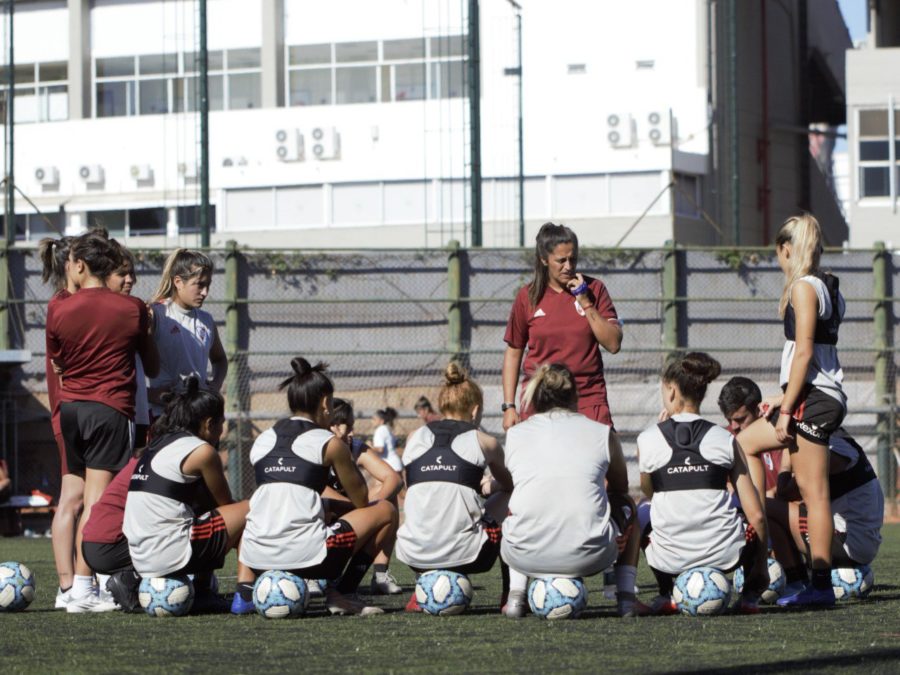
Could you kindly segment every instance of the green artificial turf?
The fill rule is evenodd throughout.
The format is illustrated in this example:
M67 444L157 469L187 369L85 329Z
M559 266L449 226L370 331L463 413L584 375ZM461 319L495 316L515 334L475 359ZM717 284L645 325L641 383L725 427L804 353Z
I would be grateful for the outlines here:
M257 616L206 615L164 619L122 614L70 615L52 609L56 587L49 539L0 539L0 559L25 562L37 576L37 599L25 612L0 614L0 673L155 672L177 673L366 672L434 671L471 672L822 672L851 671L873 673L900 672L900 525L885 526L881 553L874 565L876 585L868 600L843 603L828 611L788 611L766 607L759 616L727 616L699 619L681 616L624 620L615 617L613 604L603 598L599 576L588 580L590 608L580 620L548 622L530 616L517 622L498 615L499 570L473 578L477 591L469 613L455 617L430 617L401 611L410 594L374 599L388 614L369 618L326 616L320 601L313 601L307 616L294 620L269 621ZM656 594L649 571L642 563L639 580L644 600ZM232 591L235 560L232 553L222 574L222 591ZM397 562L392 569L408 592L412 589L413 575Z

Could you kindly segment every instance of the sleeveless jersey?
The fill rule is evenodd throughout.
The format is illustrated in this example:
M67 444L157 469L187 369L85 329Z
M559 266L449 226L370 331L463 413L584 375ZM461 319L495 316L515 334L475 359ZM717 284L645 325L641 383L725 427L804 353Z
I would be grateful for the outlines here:
M323 464L323 450L334 434L313 424L310 420L298 416L279 422L257 438L250 452L250 460L260 483L252 495L240 552L240 561L252 568L259 570L303 568L317 564L325 558L327 533L320 492L324 488L328 473Z
M831 311L827 316L818 315L816 322L814 336L814 344L837 345L839 328L842 321L842 316L840 312ZM836 276L819 272L811 276L819 280L824 284L831 307L836 308L839 304L839 280ZM792 341L796 340L796 319L793 306L789 303L785 311L783 325L785 338Z
M349 445L352 460L356 465L361 456L367 449L365 442L357 438L351 438ZM328 478L328 485L340 493L346 496L346 493L332 466L329 471Z
M744 526L726 488L726 480L734 461L733 437L727 430L707 422L695 414L681 413L642 432L638 438L639 466L641 472L650 475L654 490L651 506L652 531L646 553L648 563L655 569L671 574L677 574L692 567L705 566L727 569L736 564L744 544Z
M851 559L861 564L868 564L876 557L882 538L880 532L883 523L884 499L880 484L876 479L876 475L865 453L859 444L843 430L839 429L833 433L829 443L830 451L848 460L849 464L843 472L829 475L829 485L831 492L831 507L835 530L845 534L844 548Z
M514 488L509 505L509 514L503 524L502 558L511 567L527 575L588 576L611 566L618 556L615 539L619 532L611 519L605 481L609 465L609 426L594 421L580 414L561 409L531 416L525 421L510 428L507 434L506 463L513 480Z
M153 577L166 575L183 568L191 558L190 534L195 513L190 504L200 496L203 483L201 477L184 474L180 469L184 461L191 452L206 442L188 433L165 434L154 440L139 459L130 480L122 530L128 541L130 554L136 571L143 576Z
M460 566L476 560L487 536L483 531L483 500L480 495L480 483L486 464L476 428L471 424L454 420L441 420L421 427L409 437L403 457L408 487L404 507L404 521L399 530L396 549L398 559L415 568L432 569Z

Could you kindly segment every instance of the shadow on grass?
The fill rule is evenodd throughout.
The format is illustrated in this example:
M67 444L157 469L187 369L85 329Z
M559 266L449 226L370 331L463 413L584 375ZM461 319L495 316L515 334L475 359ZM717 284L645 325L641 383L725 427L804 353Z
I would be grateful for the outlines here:
M683 672L689 672L697 674L713 673L734 674L767 672L767 673L813 672L819 667L823 668L873 666L887 662L896 662L900 657L900 647L879 649L855 654L841 655L827 655L815 658L804 657L796 660L785 660L766 663L764 662L726 667L719 666L706 669L691 668L687 670L667 671L672 673Z

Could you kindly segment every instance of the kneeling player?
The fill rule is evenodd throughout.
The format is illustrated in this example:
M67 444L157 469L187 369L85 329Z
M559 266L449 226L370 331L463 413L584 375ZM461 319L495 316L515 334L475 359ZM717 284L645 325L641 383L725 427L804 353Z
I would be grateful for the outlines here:
M505 466L503 448L496 439L478 429L483 408L483 391L457 362L450 362L444 374L445 381L437 401L444 419L422 426L409 437L403 456L408 489L404 506L405 519L398 534L397 557L417 573L438 569L455 571L467 575L487 572L493 567L500 550L500 524L506 515L512 480ZM503 491L495 494L485 503L481 496L481 485L486 466L490 467L494 479ZM415 612L418 607L413 594L406 608Z
M873 562L880 546L884 509L884 497L875 473L862 448L840 427L831 436L829 442L829 487L834 526L832 542L832 568L859 567ZM785 451L779 476L776 498L767 500L766 512L775 555L784 568L788 586L782 597L789 597L801 591L810 582L803 556L809 561L809 543L806 508L791 469L791 455Z
M384 613L380 609L343 595L354 591L372 563L376 552L397 526L397 509L385 500L369 506L366 486L354 463L347 445L330 431L334 388L323 363L312 367L306 359L297 357L290 363L295 373L281 384L286 389L292 417L280 421L256 439L250 455L258 486L252 497L240 555L241 562L257 573L269 570L285 570L305 579L339 580L336 588L331 582L326 592L326 603L330 613L367 615ZM326 523L321 495L332 467L355 508L332 523ZM252 611L252 585L246 584L239 591L231 612Z
M224 401L218 393L200 389L197 377L187 379L186 391L171 397L162 416L155 421L151 430L153 439L137 462L130 480L123 526L134 568L142 578L194 574L196 589L208 588L213 570L221 568L228 550L238 547L244 527L248 506L248 501L234 502L216 448L224 426ZM198 516L191 505L201 502L207 490L217 507ZM252 574L238 566L238 583L252 580Z
M668 419L642 432L638 438L638 455L642 489L651 502L652 533L645 551L647 560L657 579L660 595L653 603L653 612L662 614L674 612L671 596L677 574L695 567L708 566L728 572L740 565L744 568L747 581L741 603L741 612L756 613L759 594L768 586L766 539L766 524L759 498L749 477L742 450L728 431L700 417L698 413L708 385L721 371L718 362L703 353L691 353L668 362L662 376L662 397ZM732 502L727 486L729 477L738 494L744 513L752 528L745 528L743 520Z
M618 611L621 616L632 616L640 610L634 592L639 545L638 533L634 526L635 506L628 494L627 468L619 441L609 426L592 420L577 412L577 392L573 376L563 365L542 365L533 375L525 392L524 407L531 407L535 414L507 431L506 462L514 487L509 505L509 514L503 524L502 558L510 566L510 591L505 614L513 618L522 617L526 609L525 590L529 576L555 576L582 577L597 574L615 563Z

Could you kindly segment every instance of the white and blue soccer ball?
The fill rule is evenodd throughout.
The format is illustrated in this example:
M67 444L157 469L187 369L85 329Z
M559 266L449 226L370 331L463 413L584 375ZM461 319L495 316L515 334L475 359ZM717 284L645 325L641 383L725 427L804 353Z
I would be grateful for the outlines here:
M0 611L18 611L23 610L34 600L35 592L34 575L26 565L12 561L0 563Z
M309 595L307 587L307 581L289 572L277 570L270 570L261 574L254 585L253 594L253 599L257 612L262 616L269 619L296 617L304 614L308 603Z
M536 577L530 584L528 594L529 607L536 616L550 620L573 618L577 618L587 606L588 593L581 578L555 577Z
M767 562L768 566L769 581L769 585L765 591L761 594L760 599L764 604L774 604L777 600L784 592L786 585L786 578L783 567L776 559L770 557ZM744 573L742 567L738 567L734 573L733 580L733 586L736 594L742 594L744 583Z
M434 570L421 574L416 582L415 594L416 600L420 608L427 614L444 616L461 614L469 607L474 593L472 585L467 576L450 570Z
M871 591L874 584L874 573L867 564L856 568L836 568L832 570L832 583L836 600L846 600L852 598L865 598Z
M719 570L711 567L699 567L690 569L680 574L676 579L672 596L672 600L681 613L693 616L704 616L721 614L728 608L731 596L731 584L727 577Z
M181 616L186 615L191 609L194 598L194 589L192 581L186 575L176 577L148 577L142 578L139 588L138 597L140 605L148 615L158 617Z

